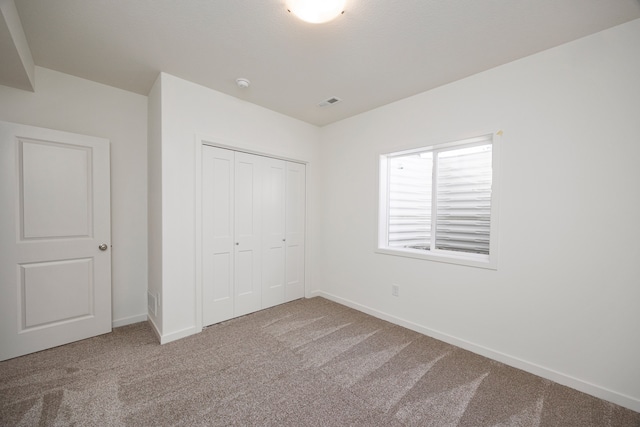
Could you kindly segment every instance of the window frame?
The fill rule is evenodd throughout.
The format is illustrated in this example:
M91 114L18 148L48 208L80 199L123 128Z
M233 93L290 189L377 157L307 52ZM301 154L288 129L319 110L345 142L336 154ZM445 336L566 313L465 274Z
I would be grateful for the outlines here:
M377 156L378 180L378 190L375 253L412 258L497 270L498 264L498 237L500 181L499 177L500 165L500 151L502 131L484 133L468 138L434 144L408 147L381 153ZM453 149L457 147L476 145L490 142L492 146L492 181L490 214L489 255L433 249L428 250L405 248L393 248L388 246L389 223L388 219L389 191L388 162L390 158L405 155L429 151L435 154L440 151ZM432 193L432 202L438 196ZM434 217L431 221L437 221ZM438 228L434 226L434 231Z

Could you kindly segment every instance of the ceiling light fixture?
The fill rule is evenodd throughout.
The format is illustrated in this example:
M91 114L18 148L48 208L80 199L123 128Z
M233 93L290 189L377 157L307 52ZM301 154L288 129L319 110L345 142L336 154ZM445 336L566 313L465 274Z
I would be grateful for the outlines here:
M286 0L286 4L288 11L294 14L304 21L316 24L328 22L344 12L344 7L347 0Z

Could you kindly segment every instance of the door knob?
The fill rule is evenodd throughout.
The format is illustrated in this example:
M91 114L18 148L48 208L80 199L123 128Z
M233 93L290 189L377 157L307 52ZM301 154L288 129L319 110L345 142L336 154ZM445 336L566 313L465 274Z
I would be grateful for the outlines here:
M104 243L100 245L99 244L99 249L102 251L106 251L108 247L108 245Z

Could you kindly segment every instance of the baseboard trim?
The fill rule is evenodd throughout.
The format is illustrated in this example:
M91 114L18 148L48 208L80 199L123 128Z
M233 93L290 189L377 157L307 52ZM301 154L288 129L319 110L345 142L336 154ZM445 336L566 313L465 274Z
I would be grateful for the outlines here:
M135 315L137 316L132 316L115 320L113 320L112 325L113 328L115 328L132 324L147 321L147 314L145 313L146 314Z
M519 369L596 397L608 401L640 413L640 400L588 382L510 355L437 331L412 322L323 291L317 290L309 292L309 297L319 296L370 315L453 345Z
M199 329L194 326L177 331L168 334L164 334L159 336L160 344L166 344L195 334L201 332L201 329Z

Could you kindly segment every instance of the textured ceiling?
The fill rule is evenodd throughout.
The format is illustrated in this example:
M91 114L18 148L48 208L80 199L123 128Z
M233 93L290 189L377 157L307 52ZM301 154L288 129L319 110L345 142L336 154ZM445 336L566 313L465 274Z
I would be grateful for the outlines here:
M630 0L347 0L345 13L332 22L318 25L304 23L287 12L282 0L14 0L36 65L147 95L160 70L316 125L327 124L640 17L640 1ZM332 95L344 101L322 109L316 105ZM243 91L234 85L236 77L247 77L253 84Z

